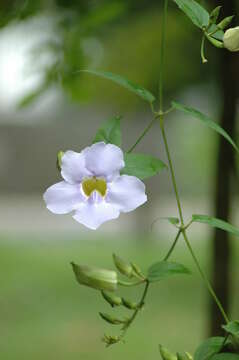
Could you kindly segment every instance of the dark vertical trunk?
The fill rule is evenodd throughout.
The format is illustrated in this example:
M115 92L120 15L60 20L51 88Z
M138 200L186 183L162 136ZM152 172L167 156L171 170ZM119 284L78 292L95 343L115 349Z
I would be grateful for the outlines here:
M222 102L223 106L221 116L221 125L235 140L236 132L236 106L238 95L238 91L239 77L238 73L239 65L239 58L237 54L225 50L216 52L220 58L220 71L219 78L221 89ZM215 192L215 216L229 222L230 215L232 192L231 185L232 187L231 177L234 164L234 159L235 153L231 145L226 142L224 138L220 137L217 161ZM230 246L228 233L219 230L215 230L213 242L213 286L226 311L229 312L230 276L229 268L230 264ZM222 317L215 303L211 301L211 324L210 329L211 335L218 335L222 333L221 325L226 322ZM236 13L236 0L223 0L219 3L223 8L223 16L227 16ZM214 5L218 5L218 1L214 1Z

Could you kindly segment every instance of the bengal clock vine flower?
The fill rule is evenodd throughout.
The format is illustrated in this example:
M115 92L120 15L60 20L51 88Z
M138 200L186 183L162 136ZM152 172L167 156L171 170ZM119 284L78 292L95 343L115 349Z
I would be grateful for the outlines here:
M52 212L56 214L66 214L74 211L73 218L80 223L91 229L97 229L100 225L109 220L118 218L121 212L127 213L135 209L147 201L147 197L145 193L145 184L135 176L120 175L120 171L125 167L123 152L118 146L102 142L98 142L86 148L79 153L72 151L66 151L62 157L61 162L61 174L64 180L57 183L48 188L44 194L44 198L47 208Z

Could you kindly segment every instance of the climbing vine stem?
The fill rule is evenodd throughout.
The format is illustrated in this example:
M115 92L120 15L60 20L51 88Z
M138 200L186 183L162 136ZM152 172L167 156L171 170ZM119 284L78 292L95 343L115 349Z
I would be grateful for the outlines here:
M160 127L169 166L170 174L175 195L179 214L181 224L180 229L174 242L168 253L165 258L167 260L174 250L181 232L182 234L188 249L203 280L209 292L213 298L217 305L223 317L228 324L229 320L224 310L222 305L214 291L207 277L203 271L197 258L192 248L187 236L186 232L186 228L184 225L183 213L181 203L177 186L176 178L171 157L164 126L163 100L163 83L164 65L166 34L166 28L168 5L168 0L164 0L164 5L162 26L161 33L160 66L159 91L159 107L160 109L159 114Z

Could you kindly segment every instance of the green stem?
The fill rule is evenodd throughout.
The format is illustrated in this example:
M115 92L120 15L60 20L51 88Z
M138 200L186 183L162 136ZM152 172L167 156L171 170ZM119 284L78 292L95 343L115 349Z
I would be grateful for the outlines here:
M120 340L122 340L130 326L135 319L138 313L144 305L145 299L147 295L149 287L149 283L150 284L148 280L146 280L146 282L145 286L144 291L140 300L138 307L134 312L130 319L128 320L123 329L123 331L120 337Z
M165 146L166 151L169 164L170 172L174 190L178 207L181 223L181 231L183 235L185 241L193 259L198 269L200 274L208 289L210 293L217 305L226 322L227 322L228 324L229 320L222 306L222 305L216 295L209 281L201 268L201 267L198 260L193 251L186 234L186 230L184 227L183 217L181 204L177 188L176 180L173 167L171 158L168 146L166 135L164 130L163 121L161 124L161 129Z
M182 229L180 229L177 234L175 239L167 254L166 255L163 260L166 261L168 260L172 253L176 245L182 231L180 230Z
M229 321L229 319L226 314L221 303L217 297L211 285L203 271L195 254L187 237L185 230L182 230L182 233L187 246L196 265L200 274L204 281L208 289L208 290L216 303L222 315L226 322L227 324Z
M145 282L145 278L144 281L142 278L142 280L135 282L128 282L120 280L118 280L118 285L124 286L127 287L131 287L139 285Z
M206 276L202 270L200 265L195 255L187 237L185 228L184 227L184 223L181 203L178 190L172 161L167 140L166 135L164 128L163 100L163 83L164 61L164 56L166 25L167 10L168 4L168 0L164 0L164 10L161 37L161 50L160 69L159 90L160 110L160 114L159 118L161 131L166 152L169 165L170 173L173 187L175 194L178 209L181 223L180 233L178 235L182 232L184 239L194 261L204 282L222 314L226 322L230 321L229 320L224 310L213 289L209 281ZM177 241L175 241L173 245L172 249L169 250L169 257L176 246ZM204 35L207 37L207 34ZM168 255L165 256L168 258Z
M172 182L175 195L177 203L181 224L183 227L184 223L182 209L181 203L180 200L179 193L177 188L176 179L173 166L171 157L169 149L165 131L164 128L163 119L161 119L160 125L165 148L169 165L171 177Z
M166 30L167 13L168 7L168 0L164 0L164 4L163 15L161 33L161 37L160 56L160 63L159 82L159 106L161 111L163 111L163 84L164 64L165 50Z
M131 153L135 148L138 144L143 138L146 134L151 128L156 120L154 117L151 122L149 124L144 130L140 136L138 138L134 144L127 152L127 153Z
M216 303L226 322L230 321L229 320L223 308L212 287L209 281L206 276L202 270L200 265L192 249L186 234L186 231L184 227L183 216L181 204L178 192L174 171L170 154L166 136L164 129L163 122L160 123L167 156L170 170L171 177L175 194L179 212L181 223L181 231L182 233L188 248L195 263L203 280L205 283L211 295Z
M166 30L167 13L168 7L168 0L164 0L164 5L163 16L161 33L161 37L160 60L160 67L159 90L159 99L160 105L159 103L160 113L159 120L165 147L169 164L174 190L177 201L181 223L183 226L183 218L181 206L178 192L176 182L174 171L171 158L167 141L164 128L164 124L163 103L163 84L164 62L165 52Z
M207 63L208 61L205 56L204 52L205 44L205 33L202 38L201 47L201 55L202 63Z

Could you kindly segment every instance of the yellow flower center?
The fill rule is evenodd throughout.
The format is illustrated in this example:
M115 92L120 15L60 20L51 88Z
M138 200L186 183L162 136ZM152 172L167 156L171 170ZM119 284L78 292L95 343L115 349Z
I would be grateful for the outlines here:
M85 194L89 197L92 193L92 192L96 191L101 194L102 197L104 197L106 193L107 187L106 181L103 179L98 179L94 177L93 178L87 179L82 182L82 187Z

